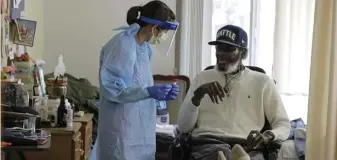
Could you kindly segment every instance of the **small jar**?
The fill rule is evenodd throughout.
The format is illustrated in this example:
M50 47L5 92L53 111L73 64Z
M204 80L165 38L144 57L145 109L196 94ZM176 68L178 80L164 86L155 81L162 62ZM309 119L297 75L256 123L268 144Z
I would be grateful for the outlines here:
M12 82L15 81L15 73L10 72L9 74L8 72L7 79L8 80Z

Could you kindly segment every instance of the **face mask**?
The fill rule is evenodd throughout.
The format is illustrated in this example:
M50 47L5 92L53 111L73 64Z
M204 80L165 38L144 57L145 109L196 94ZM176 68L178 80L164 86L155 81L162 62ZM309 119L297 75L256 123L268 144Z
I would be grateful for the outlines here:
M159 39L160 43L167 40L168 36L167 33L162 32L160 35Z
M164 33L162 33L157 37L153 35L149 41L149 43L154 44L159 44L166 40L167 39L167 35Z
M154 44L159 44L160 43L158 39L158 37L154 36L153 35L149 41L149 43Z
M165 32L159 31L160 32L157 37L153 35L152 36L150 40L149 39L149 43L154 44L159 44L166 40L167 38L167 34Z

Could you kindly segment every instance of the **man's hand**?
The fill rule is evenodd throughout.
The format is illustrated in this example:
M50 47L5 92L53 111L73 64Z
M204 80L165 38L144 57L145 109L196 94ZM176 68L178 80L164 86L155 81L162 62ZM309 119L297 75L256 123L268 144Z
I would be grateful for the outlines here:
M219 98L222 102L225 95L225 93L220 83L215 81L213 82L207 83L202 85L194 91L194 95L192 99L192 103L196 106L199 106L202 98L203 98L205 94L208 94L213 103L218 103L219 105Z
M273 133L269 131L264 132L263 134L258 131L252 130L254 131L251 131L247 138L248 142L248 146L252 149L256 149L260 147L261 145L265 145L268 144L273 141L275 137Z

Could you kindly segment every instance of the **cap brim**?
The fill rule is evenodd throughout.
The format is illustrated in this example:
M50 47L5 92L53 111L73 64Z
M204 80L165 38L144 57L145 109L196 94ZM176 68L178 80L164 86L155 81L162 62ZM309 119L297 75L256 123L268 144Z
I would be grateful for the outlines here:
M234 43L226 41L220 40L215 40L217 41L212 41L207 44L212 45L226 44L232 45L237 47L241 47L240 46Z

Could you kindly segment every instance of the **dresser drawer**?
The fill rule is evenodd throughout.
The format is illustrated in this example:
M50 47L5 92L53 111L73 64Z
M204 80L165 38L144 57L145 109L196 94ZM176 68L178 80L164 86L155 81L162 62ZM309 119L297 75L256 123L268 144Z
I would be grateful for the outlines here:
M84 150L86 154L89 154L91 148L92 140L92 132L93 128L92 125L92 121L89 121L86 126L85 132L85 136L86 136L84 139Z
M73 141L74 147L74 158L75 160L79 160L84 156L83 143L81 132L78 132L74 137Z
M78 148L76 149L75 150L75 160L81 160L83 158L84 154L84 153L83 149L79 148Z
M83 142L82 150L84 151L84 156L81 157L81 160L88 160L88 156L91 149L92 139L93 123L92 119L94 114L86 113L81 117L76 117L74 120L74 122L78 122L82 123L82 126L80 130L82 134L82 138Z
M91 136L89 137L85 140L84 148L85 152L85 153L89 153L91 149L92 140L92 136Z
M89 121L85 127L86 127L86 134L91 135L92 134L93 126L93 122L91 121Z

